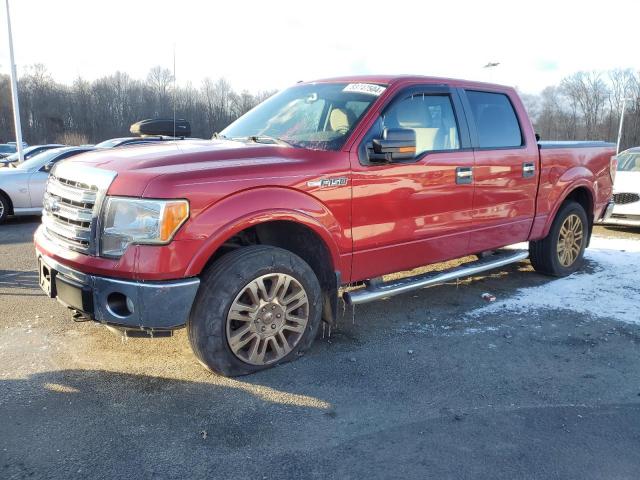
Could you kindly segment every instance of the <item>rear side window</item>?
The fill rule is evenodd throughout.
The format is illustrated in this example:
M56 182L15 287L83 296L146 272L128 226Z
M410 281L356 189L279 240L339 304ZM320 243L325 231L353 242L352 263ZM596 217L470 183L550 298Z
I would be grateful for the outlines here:
M470 104L477 129L479 148L494 148L519 147L523 144L522 135L516 114L512 105L507 96L503 94L474 91L465 91Z

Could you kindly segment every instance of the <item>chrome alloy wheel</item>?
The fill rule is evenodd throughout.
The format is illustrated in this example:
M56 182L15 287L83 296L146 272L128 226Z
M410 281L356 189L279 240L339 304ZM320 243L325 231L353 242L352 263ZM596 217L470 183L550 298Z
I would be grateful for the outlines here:
M2 218L4 214L5 209L4 204L1 200L0 203L0 218Z
M275 273L261 276L248 283L235 298L228 312L226 324L226 335L228 344L234 354L242 361L254 365L264 365L276 362L282 359L298 344L306 329L309 318L309 301L305 289L294 277L283 273Z
M583 224L581 218L575 214L571 214L564 221L560 229L557 246L557 253L560 264L565 267L570 267L576 260L580 253L584 236L583 231Z

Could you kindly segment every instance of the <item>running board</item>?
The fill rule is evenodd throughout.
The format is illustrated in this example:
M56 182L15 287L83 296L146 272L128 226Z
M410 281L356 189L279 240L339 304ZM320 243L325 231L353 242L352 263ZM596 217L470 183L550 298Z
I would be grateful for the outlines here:
M528 258L529 252L525 250L506 250L446 271L427 273L382 283L372 282L365 288L344 293L343 298L347 304L354 305L362 304L396 295L462 278L524 260Z

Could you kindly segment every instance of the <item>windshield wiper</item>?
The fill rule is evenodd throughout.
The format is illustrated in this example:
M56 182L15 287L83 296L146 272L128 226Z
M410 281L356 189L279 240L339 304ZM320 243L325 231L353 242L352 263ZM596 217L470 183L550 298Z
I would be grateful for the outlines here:
M290 147L293 146L289 143L276 137L265 135L255 135L246 137L246 140L254 143L269 144L276 144L282 146Z

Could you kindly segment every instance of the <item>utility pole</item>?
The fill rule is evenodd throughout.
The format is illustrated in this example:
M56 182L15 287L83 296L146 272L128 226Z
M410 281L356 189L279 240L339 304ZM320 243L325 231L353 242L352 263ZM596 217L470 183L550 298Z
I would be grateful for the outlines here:
M616 154L616 155L619 153L623 129L623 124L626 107L626 103L628 99L628 98L624 97L623 100L621 116L619 126L619 130L617 139Z
M16 145L20 163L24 160L23 153L23 145L20 118L19 105L17 83L17 78L16 67L14 57L13 45L9 7L9 0L5 0L6 8L7 27L9 44L11 81L12 100L16 141Z

